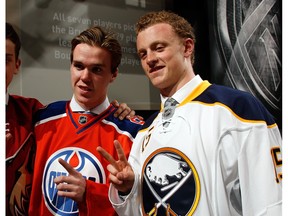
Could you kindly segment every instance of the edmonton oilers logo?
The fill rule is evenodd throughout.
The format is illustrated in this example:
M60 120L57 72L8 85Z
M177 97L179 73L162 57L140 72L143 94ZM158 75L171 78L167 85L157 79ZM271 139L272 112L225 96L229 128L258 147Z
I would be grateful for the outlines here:
M98 183L106 184L106 178L104 170L101 164L97 158L93 154L83 149L70 147L72 148L66 148L59 150L49 157L46 164L44 171L42 183L42 189L45 202L46 205L53 215L66 216L78 215L78 208L77 203L73 200L69 198L63 197L57 195L57 189L54 180L57 176L65 175L66 176L70 174L65 169L58 161L58 159L61 158L67 162L76 170L82 174L84 178Z

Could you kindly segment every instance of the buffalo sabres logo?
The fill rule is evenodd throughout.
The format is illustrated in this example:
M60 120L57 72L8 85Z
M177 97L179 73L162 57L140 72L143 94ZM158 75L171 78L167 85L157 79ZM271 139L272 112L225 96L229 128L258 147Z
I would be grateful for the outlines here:
M64 175L68 175L67 171L61 165L58 161L59 157L66 161L82 174L84 178L99 183L106 183L106 178L104 170L101 164L95 156L89 152L83 149L79 148L75 148L66 148L59 150L49 157L46 164L44 171L42 183L42 188L44 200L47 207L53 215L57 215L61 216L70 215L68 216L78 215L78 207L76 202L69 198L62 197L57 195L57 189L54 180L57 176Z
M155 152L145 161L143 172L143 186L142 190L143 194L143 211L148 215L192 215L198 205L200 194L200 181L196 169L189 159L182 153L177 150L169 148L165 148L159 149Z

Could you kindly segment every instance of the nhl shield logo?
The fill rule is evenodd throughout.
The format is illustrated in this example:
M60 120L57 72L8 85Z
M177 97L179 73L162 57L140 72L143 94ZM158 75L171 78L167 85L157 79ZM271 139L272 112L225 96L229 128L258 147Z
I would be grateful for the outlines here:
M197 171L189 159L182 153L175 149L167 148L161 148L163 149L158 149L156 153L152 153L145 162L143 172L143 186L142 190L143 194L143 202L142 206L143 214L154 215L192 215L198 205L200 196L200 182ZM185 199L185 202L180 201Z
M83 124L87 123L88 119L87 116L80 115L78 120L79 124Z
M92 154L84 149L71 147L73 148L67 148L61 149L51 155L47 161L44 171L42 183L42 191L46 206L50 210L53 215L66 216L71 216L76 215L78 216L79 212L77 204L75 201L69 198L63 197L57 195L57 189L54 180L57 176L64 175L69 175L65 169L58 161L59 157L66 161L82 174L84 178L99 183L106 184L106 178L104 170L99 160Z

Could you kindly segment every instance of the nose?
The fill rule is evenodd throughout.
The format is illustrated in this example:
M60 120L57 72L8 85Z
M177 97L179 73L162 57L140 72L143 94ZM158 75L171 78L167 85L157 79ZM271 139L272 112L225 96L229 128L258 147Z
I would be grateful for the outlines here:
M89 80L89 70L86 68L84 68L81 73L81 79L84 80Z
M147 55L146 62L150 68L153 67L154 67L158 60L157 57L154 52L148 52Z

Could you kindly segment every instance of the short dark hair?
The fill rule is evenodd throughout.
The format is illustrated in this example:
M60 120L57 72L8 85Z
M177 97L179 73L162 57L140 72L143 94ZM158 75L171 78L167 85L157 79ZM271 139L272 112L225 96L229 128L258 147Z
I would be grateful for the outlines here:
M18 59L21 47L21 42L19 37L17 33L13 27L10 23L6 22L6 39L8 39L12 41L15 45L15 55L16 59Z
M121 46L117 39L115 38L114 33L105 31L101 28L97 26L94 26L82 32L77 36L72 39L71 44L71 49L70 60L72 64L73 58L73 52L75 48L77 45L82 43L87 44L91 46L98 46L107 50L111 55L111 69L112 73L116 72L118 67L121 62L122 54Z

